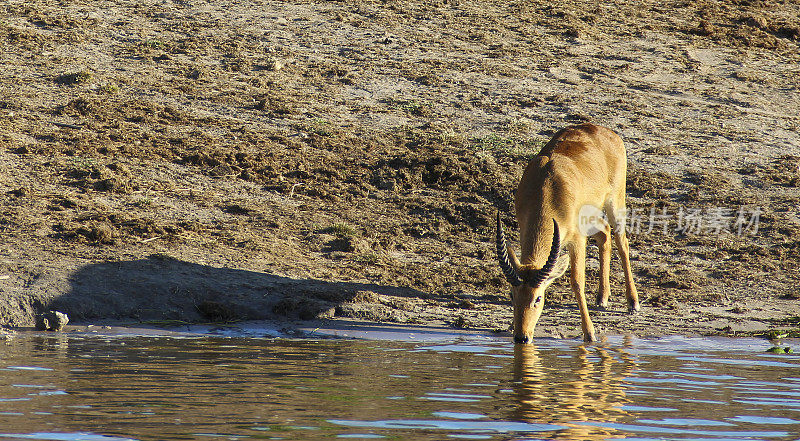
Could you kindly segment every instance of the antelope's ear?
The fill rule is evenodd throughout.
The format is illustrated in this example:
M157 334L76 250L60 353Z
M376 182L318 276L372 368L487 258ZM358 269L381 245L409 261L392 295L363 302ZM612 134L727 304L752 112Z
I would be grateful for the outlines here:
M558 258L552 272L548 277L546 283L552 283L556 279L560 277L565 273L569 266L569 253L564 253Z
M512 249L511 246L507 246L507 250L510 261L515 270L519 271L522 266L517 256Z

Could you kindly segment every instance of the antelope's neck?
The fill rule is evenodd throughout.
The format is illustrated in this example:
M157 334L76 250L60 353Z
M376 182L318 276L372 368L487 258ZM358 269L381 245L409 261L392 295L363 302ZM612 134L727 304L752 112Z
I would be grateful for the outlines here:
M521 246L522 256L521 263L524 265L530 265L537 269L541 268L546 262L550 252L553 241L553 235L554 231L552 219L541 216L537 216L536 220L529 221L528 227L521 232Z

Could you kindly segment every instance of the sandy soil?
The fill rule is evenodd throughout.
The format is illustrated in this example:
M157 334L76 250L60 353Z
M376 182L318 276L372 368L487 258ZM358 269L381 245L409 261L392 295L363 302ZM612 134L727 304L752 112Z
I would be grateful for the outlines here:
M627 316L618 262L612 263L612 308L592 313L597 326L609 333L662 334L739 334L800 327L800 3L789 0L647 1L389 1L137 0L95 1L7 0L0 7L0 235L0 325L31 325L35 311L54 308L68 313L74 322L113 319L155 324L243 320L364 320L506 330L511 322L508 289L497 268L493 248L493 217L500 208L513 238L512 194L526 161L561 127L586 120L612 128L626 140L629 157L628 198L634 221L630 226L633 263L644 310ZM538 334L574 337L581 333L575 304L564 277L550 289ZM596 248L591 248L588 291L596 289Z

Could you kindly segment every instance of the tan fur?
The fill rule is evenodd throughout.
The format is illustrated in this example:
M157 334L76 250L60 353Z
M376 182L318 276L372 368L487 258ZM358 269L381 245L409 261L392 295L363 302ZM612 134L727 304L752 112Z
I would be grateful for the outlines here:
M621 138L609 129L589 124L583 124L563 129L555 134L525 169L515 196L515 206L520 232L521 255L518 259L509 248L510 261L519 274L523 275L541 269L547 259L553 238L553 218L557 221L560 231L561 243L569 252L560 257L550 277L538 287L532 288L526 284L513 288L514 326L515 339L530 341L543 307L545 290L553 280L563 275L569 263L571 287L578 303L584 340L596 341L595 329L590 318L584 291L585 271L586 237L579 229L579 210L585 205L593 205L605 213L609 223L601 224L602 230L593 235L600 250L600 285L597 299L600 307L607 307L610 290L609 278L612 233L625 274L626 294L631 312L639 309L638 295L633 281L629 259L629 247L625 232L624 212L625 208L626 152Z

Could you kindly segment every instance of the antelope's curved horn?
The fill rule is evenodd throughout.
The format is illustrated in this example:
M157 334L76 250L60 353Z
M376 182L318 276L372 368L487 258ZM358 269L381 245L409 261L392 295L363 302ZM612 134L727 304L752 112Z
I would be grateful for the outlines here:
M516 270L511 263L508 254L507 246L499 211L498 210L497 219L497 237L496 242L499 265L507 280L512 286L520 286L523 282Z
M558 224L553 218L554 230L553 240L548 258L544 265L528 282L531 287L537 287L545 280L546 280L552 271L555 264L558 258L560 249L560 236Z

